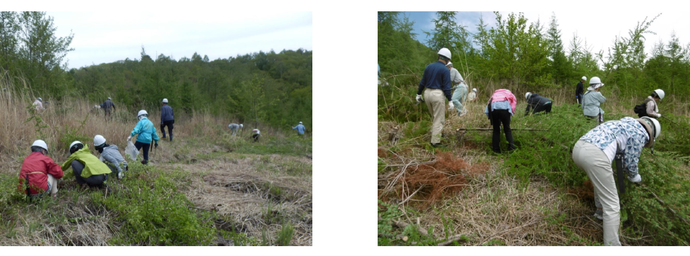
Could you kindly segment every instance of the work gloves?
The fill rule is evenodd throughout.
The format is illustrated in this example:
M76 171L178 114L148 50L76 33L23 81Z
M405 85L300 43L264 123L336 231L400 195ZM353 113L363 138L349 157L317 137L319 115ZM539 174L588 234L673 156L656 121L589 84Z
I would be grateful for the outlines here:
M659 119L662 115L660 114L658 114Z
M127 139L127 141L131 141L131 136L128 136Z
M453 109L454 107L454 105L452 101L449 101L448 107L449 111Z
M418 94L416 97L416 101L419 102L423 102L424 101L422 97L422 95Z
M631 178L632 177L628 177L631 182L636 183L640 183L641 181L641 176L638 174L635 175L635 176Z
M155 147L157 150L158 144L158 142L155 142Z

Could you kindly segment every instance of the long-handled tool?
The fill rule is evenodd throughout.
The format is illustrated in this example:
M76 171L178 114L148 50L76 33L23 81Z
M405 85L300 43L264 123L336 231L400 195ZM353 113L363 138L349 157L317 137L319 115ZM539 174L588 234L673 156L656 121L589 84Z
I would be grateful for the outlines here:
M625 179L625 175L622 161L623 155L623 153L616 153L615 158L616 167L617 171L618 183L619 196L625 193L625 185L624 181Z

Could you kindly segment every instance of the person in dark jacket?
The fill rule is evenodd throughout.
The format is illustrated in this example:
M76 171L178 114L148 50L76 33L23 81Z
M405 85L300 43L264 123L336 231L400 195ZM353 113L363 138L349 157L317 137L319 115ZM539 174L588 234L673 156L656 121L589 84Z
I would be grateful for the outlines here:
M536 93L527 92L525 96L527 101L527 107L525 112L525 116L529 114L530 113L536 113L544 111L546 113L550 113L551 111L552 104L552 100L541 96ZM530 109L532 109L532 112L530 112Z
M450 71L445 65L450 62L451 56L450 50L446 48L442 48L438 53L438 61L437 61L426 66L421 80L418 87L416 99L417 102L425 102L432 118L431 139L431 145L434 147L444 147L447 146L441 143L442 132L445 121L445 97L448 101L449 110L455 107L451 97L451 88ZM424 97L421 96L424 91Z
M174 120L173 109L168 105L168 101L165 97L162 102L163 105L161 109L161 119L160 128L162 132L163 136L162 137L164 140L166 137L165 128L167 125L170 139L170 141L173 141L173 128Z
M586 76L583 76L577 86L575 94L576 94L576 99L579 105L581 106L583 93L584 91L583 83L587 80Z
M18 190L23 193L25 193L32 199L41 197L45 194L50 194L55 200L58 190L58 180L62 178L64 173L60 166L47 156L48 152L47 144L42 140L35 140L31 147L32 153L24 159L19 175L19 181ZM28 189L25 182L28 182Z
M111 101L111 97L108 97L108 98L105 102L100 105L103 110L104 110L106 119L110 117L111 117L111 107L114 111L115 110L115 106L113 102Z

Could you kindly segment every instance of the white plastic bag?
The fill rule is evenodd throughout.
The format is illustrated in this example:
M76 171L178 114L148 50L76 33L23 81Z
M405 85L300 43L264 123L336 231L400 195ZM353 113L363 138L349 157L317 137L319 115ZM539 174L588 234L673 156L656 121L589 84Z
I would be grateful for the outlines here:
M129 156L132 160L132 161L136 161L137 156L139 152L131 141L128 141L128 143L125 150L125 154Z

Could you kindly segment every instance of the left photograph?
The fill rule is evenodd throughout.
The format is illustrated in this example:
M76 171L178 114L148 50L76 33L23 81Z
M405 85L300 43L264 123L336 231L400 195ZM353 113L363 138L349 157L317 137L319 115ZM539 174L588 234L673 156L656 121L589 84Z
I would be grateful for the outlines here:
M312 12L272 12L259 17L249 14L224 15L134 11L125 13L107 12L63 12L1 11L0 16L0 142L0 246L312 246Z

